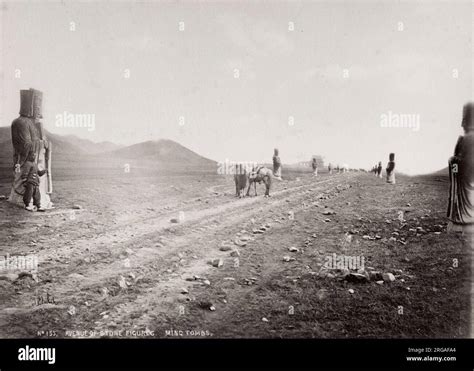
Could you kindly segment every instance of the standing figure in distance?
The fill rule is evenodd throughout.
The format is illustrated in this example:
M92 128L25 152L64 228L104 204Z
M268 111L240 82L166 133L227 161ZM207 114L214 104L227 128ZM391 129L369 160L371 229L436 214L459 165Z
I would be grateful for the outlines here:
M318 175L318 167L316 158L313 158L312 163L313 175L316 176Z
M377 168L377 174L379 178L382 178L382 162L380 161Z
M279 156L279 152L277 148L274 149L273 164L273 174L276 179L281 180L282 180L281 175L281 161Z
M387 183L394 184L396 183L395 178L395 170L394 172L395 166L395 155L394 153L390 153L389 157L389 161L387 165L386 171L387 175Z

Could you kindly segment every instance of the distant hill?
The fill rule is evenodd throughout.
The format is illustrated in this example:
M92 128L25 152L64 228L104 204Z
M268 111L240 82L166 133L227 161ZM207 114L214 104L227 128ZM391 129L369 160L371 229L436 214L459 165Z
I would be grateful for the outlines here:
M92 155L100 153L109 152L123 147L122 146L109 142L100 142L98 143L72 135L62 136L49 132L45 130L46 135L53 145L54 154L77 156L78 155ZM13 149L11 143L11 131L10 127L0 127L0 157L12 157Z
M116 158L122 158L146 161L147 160L155 161L163 165L176 165L201 166L215 166L216 162L206 158L171 140L162 139L155 141L149 141L136 144L110 152L106 155Z
M105 142L97 143L71 135L66 136L62 136L46 131L46 135L52 143L53 149L53 163L59 164L59 162L64 166L73 161L81 161L84 167L86 162L91 164L86 166L115 166L116 163L122 164L124 159L139 167L142 162L145 167L149 167L151 162L156 163L156 166L162 168L175 167L178 169L184 169L190 167L208 168L217 166L215 162L206 158L171 140L162 139L155 141L148 141L125 147L109 142ZM13 154L13 150L11 142L11 132L10 127L0 127L0 163L6 166L10 164Z
M80 138L74 135L69 135L65 136L60 137L78 147L84 152L90 154L95 154L113 151L124 147L122 145L118 145L114 143L106 141L102 142L94 142L87 139Z
M2 143L10 139L11 139L11 132L10 127L0 127L0 143Z
M449 171L448 167L446 167L433 173L432 175L443 175L447 176L449 175Z
M52 143L54 154L67 155L77 155L86 154L83 150L66 138L49 132L45 130L46 135ZM11 131L10 127L0 127L0 158L11 158L13 154L13 149L11 141Z

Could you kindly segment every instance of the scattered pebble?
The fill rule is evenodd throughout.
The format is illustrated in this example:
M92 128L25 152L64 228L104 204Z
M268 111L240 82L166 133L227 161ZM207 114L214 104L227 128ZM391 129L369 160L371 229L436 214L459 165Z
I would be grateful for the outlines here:
M6 280L12 282L19 278L19 275L14 273L7 273L3 274L0 274L0 280Z
M123 276L120 276L118 282L118 283L120 287L120 288L125 289L128 287L125 279Z
M370 271L369 274L369 279L372 281L378 281L383 280L383 274L378 271Z
M222 243L221 244L221 245L219 249L221 251L228 251L232 250L232 245L228 244L230 243L224 242Z
M219 268L224 265L223 260L224 259L218 258L220 259L213 259L211 263L213 267Z
M349 282L357 282L361 283L368 282L369 280L367 276L363 274L357 273L350 273L345 275L344 279Z
M67 313L72 316L74 316L76 313L76 308L72 305L70 306L69 307Z
M395 276L391 273L383 273L383 280L386 282L391 282L395 281Z
M76 273L72 273L68 275L69 278L76 279L83 279L84 277L83 275Z
M234 244L240 247L243 247L247 246L247 242L239 240L240 239L235 239L234 242Z

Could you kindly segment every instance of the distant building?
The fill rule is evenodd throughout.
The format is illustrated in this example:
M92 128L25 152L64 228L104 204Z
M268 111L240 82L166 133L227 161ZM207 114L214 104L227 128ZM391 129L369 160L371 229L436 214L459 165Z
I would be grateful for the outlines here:
M311 168L312 166L313 158L316 158L316 161L319 169L322 169L324 166L324 157L323 157L319 155L313 155L309 161L300 161L296 164L299 166L303 167L307 167Z

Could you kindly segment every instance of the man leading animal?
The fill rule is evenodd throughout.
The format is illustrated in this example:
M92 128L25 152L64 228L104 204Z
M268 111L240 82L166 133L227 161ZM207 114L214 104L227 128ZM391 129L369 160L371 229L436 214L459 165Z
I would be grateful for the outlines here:
M247 170L246 166L243 164L235 164L234 183L235 181L236 191L236 197L242 198L244 196L245 188L247 184L248 173Z

